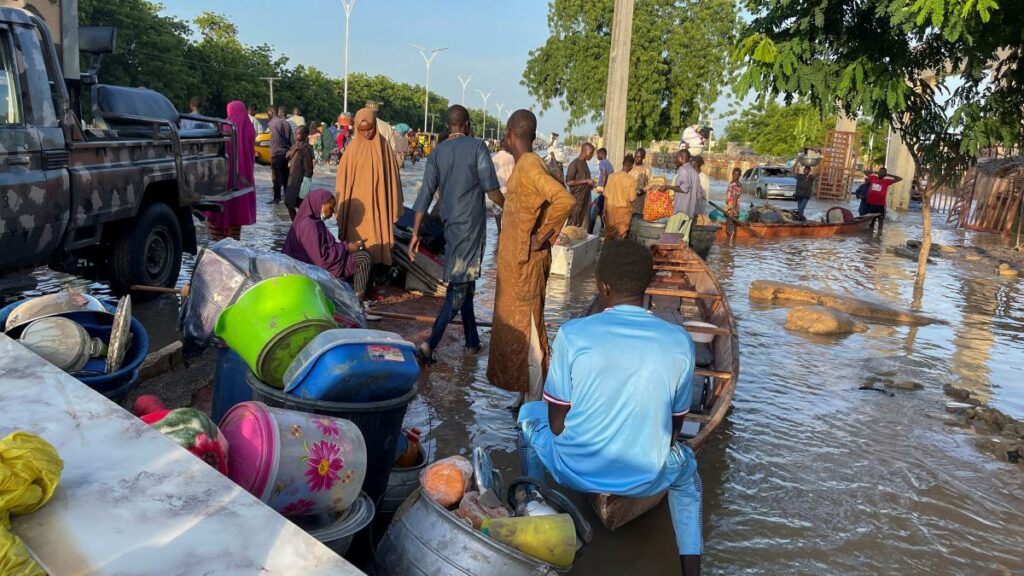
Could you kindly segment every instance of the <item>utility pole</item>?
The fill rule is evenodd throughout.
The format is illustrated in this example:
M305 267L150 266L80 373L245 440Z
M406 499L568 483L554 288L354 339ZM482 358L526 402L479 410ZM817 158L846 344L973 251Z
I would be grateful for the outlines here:
M347 113L349 77L349 26L350 16L356 0L340 0L345 13L345 43L344 66L344 90L343 111Z
M281 79L278 77L262 77L259 78L268 81L269 89L269 105L272 106L274 105L274 100L273 81Z
M500 118L502 110L504 106L504 103L498 103L494 105L496 106L497 112L496 120L498 124L496 138L500 138Z
M465 106L465 97L466 89L472 78L471 76L466 77L464 80L460 74L458 78L462 86L461 98L460 105Z
M614 10L611 39L604 120L604 144L608 151L608 157L616 166L622 159L624 154L625 134L625 124L628 88L633 14L634 10L634 0L614 0Z
M492 92L488 92L485 94L481 89L476 89L482 98L484 103L483 108L483 124L481 132L483 139L486 139L486 132L487 102Z
M414 44L409 44L419 51L424 61L426 70L426 80L424 106L424 113L423 130L427 131L429 95L430 66L433 60L440 52L447 49L446 47L427 49ZM427 52L430 52L430 57L427 56Z

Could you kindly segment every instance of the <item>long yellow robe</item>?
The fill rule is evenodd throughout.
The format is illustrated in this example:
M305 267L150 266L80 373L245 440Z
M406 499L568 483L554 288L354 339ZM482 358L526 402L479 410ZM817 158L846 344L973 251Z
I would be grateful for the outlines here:
M573 197L547 170L542 158L531 152L522 156L517 160L508 183L498 248L495 302L487 371L488 381L508 391L528 392L528 360L532 319L542 354L542 378L546 374L550 353L543 317L545 291L551 260L549 247L533 253L530 249L531 236L535 233L542 236L550 230L554 231L551 242L557 237L575 203Z
M605 200L604 224L605 230L605 240L623 239L627 236L633 214L633 204L637 196L637 181L631 172L615 172L608 177L604 190Z

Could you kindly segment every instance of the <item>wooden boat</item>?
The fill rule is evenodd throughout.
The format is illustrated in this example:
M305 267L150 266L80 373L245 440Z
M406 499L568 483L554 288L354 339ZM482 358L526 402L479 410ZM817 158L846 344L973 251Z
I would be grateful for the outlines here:
M664 234L650 247L654 257L656 276L647 290L646 305L656 315L670 322L682 325L693 335L713 335L713 340L708 345L710 352L710 361L696 367L694 381L695 398L690 413L686 415L680 439L698 451L721 423L730 407L739 372L739 345L733 317L724 292L715 275L701 258L676 234ZM601 494L590 496L591 504L606 527L613 530L656 506L665 494L644 498L635 498ZM712 324L714 328L683 325L690 320Z
M820 238L829 237L839 234L846 234L862 232L869 228L878 214L870 214L863 216L855 216L850 221L836 223L824 222L801 222L770 224L762 223L747 223L749 227L756 231L766 238L782 238L799 237ZM738 240L758 240L755 236L742 226L736 226L734 238ZM717 233L716 242L721 243L729 242L727 226L723 226Z

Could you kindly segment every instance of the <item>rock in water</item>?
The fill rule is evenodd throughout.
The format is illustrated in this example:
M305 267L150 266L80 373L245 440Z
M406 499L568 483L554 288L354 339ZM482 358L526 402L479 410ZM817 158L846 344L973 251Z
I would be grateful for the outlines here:
M821 335L833 335L867 331L867 326L854 320L845 313L821 306L798 306L791 309L787 316L785 328L791 330Z
M883 302L874 301L829 291L810 288L798 285L768 280L755 280L750 284L749 293L751 299L782 303L796 302L826 306L852 315L877 320L915 325L925 325L933 323L944 323L944 321L896 308Z

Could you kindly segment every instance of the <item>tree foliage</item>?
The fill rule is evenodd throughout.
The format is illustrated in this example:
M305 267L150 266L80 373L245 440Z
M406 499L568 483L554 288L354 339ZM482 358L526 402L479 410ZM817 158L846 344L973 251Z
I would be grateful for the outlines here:
M783 106L773 100L763 105L746 108L734 119L728 123L720 142L733 142L747 144L756 153L760 155L781 157L792 156L805 146L819 147L823 144L825 129L835 125L835 116L823 119L818 109L804 103L797 103L787 106Z
M332 122L343 109L343 79L331 77L315 67L300 65L290 66L287 58L275 56L273 47L267 44L247 45L238 40L238 29L226 16L206 11L189 23L161 13L162 6L146 0L79 0L81 25L112 25L119 29L115 54L104 57L99 75L103 83L131 86L144 86L161 92L183 111L191 96L199 96L203 101L202 113L223 117L228 102L235 99L256 104L262 112L269 104L268 84L262 77L278 77L274 84L275 104L300 107L308 120ZM419 85L395 82L385 76L349 73L349 109L354 112L369 100L380 102L380 116L392 123L406 123L414 127L422 126L424 89ZM431 92L429 113L439 115L434 129L441 131L448 100ZM493 116L488 118L488 125L497 122Z
M738 23L735 0L637 0L634 12L626 127L628 140L646 140L678 137L685 126L696 121L709 112L730 69L729 51L734 42ZM613 13L613 0L550 0L548 20L550 36L544 45L532 51L521 82L546 111L556 101L569 111L569 130L587 120L601 122L604 110Z
M745 69L736 86L739 95L752 90L767 98L801 99L818 107L825 113L840 111L850 116L871 115L877 125L891 125L907 144L916 162L943 179L954 177L970 164L979 150L998 145L1015 145L1024 141L1024 69L1020 65L1024 40L1024 10L1004 9L995 0L860 0L855 2L746 0L746 8L753 16L736 51L737 63ZM947 78L957 76L957 82L946 84Z

